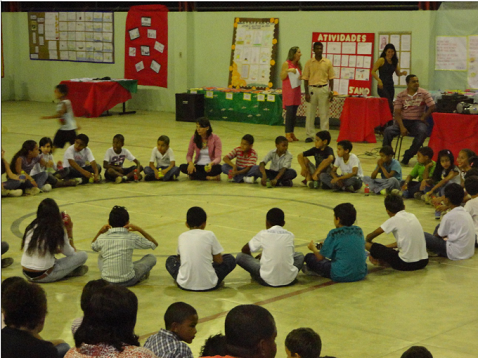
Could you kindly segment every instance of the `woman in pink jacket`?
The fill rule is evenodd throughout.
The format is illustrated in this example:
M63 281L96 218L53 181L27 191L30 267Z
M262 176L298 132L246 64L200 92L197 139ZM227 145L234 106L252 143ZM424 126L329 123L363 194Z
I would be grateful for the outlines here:
M221 168L220 164L222 157L222 144L220 138L216 135L212 133L212 128L209 120L203 117L198 119L196 123L196 130L190 141L186 158L188 163L180 165L180 171L188 175L191 180L220 180ZM193 162L193 155L195 152L195 158Z

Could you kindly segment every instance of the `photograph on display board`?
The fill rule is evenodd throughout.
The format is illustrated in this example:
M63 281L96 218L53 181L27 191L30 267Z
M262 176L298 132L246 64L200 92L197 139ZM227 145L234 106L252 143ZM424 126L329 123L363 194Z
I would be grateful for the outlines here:
M114 16L112 12L28 12L28 20L30 59L35 60L50 60L84 62L93 62L114 63L114 40L113 35L114 31Z
M332 63L335 72L334 91L341 95L371 95L371 72L375 34L371 33L325 33L313 32L311 48L314 42L321 42L323 45L323 57L328 58ZM311 56L315 56L312 51Z
M231 88L262 89L272 88L276 65L276 59L279 19L275 18L260 19L252 18L235 18L234 27L229 74L228 86Z

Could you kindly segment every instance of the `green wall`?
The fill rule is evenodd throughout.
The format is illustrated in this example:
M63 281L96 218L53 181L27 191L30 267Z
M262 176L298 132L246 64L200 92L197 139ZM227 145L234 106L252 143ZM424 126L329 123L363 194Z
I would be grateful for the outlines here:
M449 12L423 11L403 12L399 11L349 12L239 12L185 13L171 12L168 16L169 27L168 88L140 86L138 92L128 103L128 108L159 111L175 111L175 93L184 92L187 88L205 86L227 86L234 17L279 18L279 49L277 63L279 67L284 60L289 48L298 44L306 55L303 59L305 63L312 32L370 32L377 33L381 31L412 31L412 71L419 76L422 88L435 89L434 70L434 44L435 32L443 34L442 22L447 21L447 34L454 26L463 28L464 24L472 24L472 28L477 26L478 10L460 11L456 10ZM103 77L122 78L124 73L124 42L126 13L115 14L115 64L80 63L56 61L33 61L29 59L28 40L27 13L2 13L2 24L5 66L5 76L2 80L2 100L51 101L54 86L62 80L81 77ZM279 84L279 78L277 73L274 83Z

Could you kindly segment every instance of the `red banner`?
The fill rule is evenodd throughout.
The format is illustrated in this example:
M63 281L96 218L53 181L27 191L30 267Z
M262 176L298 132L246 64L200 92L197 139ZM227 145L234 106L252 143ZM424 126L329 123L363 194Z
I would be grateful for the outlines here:
M130 7L126 20L125 43L125 78L138 80L139 85L157 86L167 88L168 46L168 10L166 6L160 5L140 5Z
M336 78L334 80L334 90L343 95L370 95L372 81L371 70L373 67L373 61L374 33L330 33L314 32L312 36L312 48L314 42L320 42L324 45L323 52L323 57L328 58L332 62ZM315 56L312 50L312 56Z

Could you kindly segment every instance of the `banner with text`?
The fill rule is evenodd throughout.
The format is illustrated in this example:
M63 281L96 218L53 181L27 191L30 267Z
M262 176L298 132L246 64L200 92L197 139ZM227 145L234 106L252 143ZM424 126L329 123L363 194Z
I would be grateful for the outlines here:
M371 70L373 65L373 61L374 33L334 33L314 32L312 37L311 56L314 56L313 49L313 42L321 42L323 45L323 56L331 61L334 67L335 76L334 85L334 90L341 95L370 95L372 82Z

